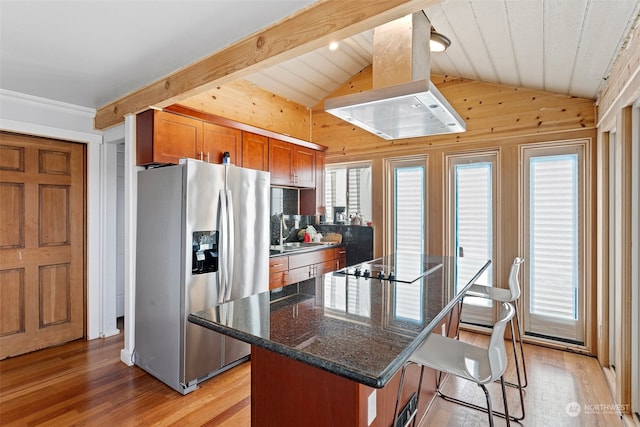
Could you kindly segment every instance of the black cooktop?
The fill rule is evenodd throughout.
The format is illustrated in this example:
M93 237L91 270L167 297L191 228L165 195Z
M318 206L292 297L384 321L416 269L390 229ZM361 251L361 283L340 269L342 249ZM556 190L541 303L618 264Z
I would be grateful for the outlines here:
M340 274L349 275L357 277L372 278L407 283L411 283L441 267L443 263L436 261L430 261L428 256L419 254L405 253L397 253L369 261L353 265L337 271L336 274Z

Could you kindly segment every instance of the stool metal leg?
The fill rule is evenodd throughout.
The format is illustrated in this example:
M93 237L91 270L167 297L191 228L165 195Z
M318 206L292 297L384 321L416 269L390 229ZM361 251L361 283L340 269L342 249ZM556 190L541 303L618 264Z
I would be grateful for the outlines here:
M514 301L515 315L515 319L518 331L518 339L520 348L520 352L522 363L522 367L524 375L524 383L521 388L526 388L528 384L526 365L523 347L523 334L522 329L519 318L519 305L517 300ZM514 355L515 357L515 352Z
M399 414L398 409L402 395L403 386L406 369L409 365L415 363L413 362L409 361L404 364L402 368L399 387L398 389L394 412L394 416L393 427L397 426ZM411 416L406 422L403 426L404 427L408 426L411 421L413 421L413 426L415 427L416 423L417 414L419 407L421 388L423 380L424 372L424 366L420 365L421 371L419 379L418 389L416 401L416 408L414 412Z
M487 412L489 419L489 423L490 427L494 427L493 414L490 395L485 385L483 384L478 384L479 386L483 391L484 392L487 404Z
M505 404L505 412L503 413L496 411L492 411L494 415L507 419L507 423L509 426L509 421L513 421L518 422L524 419L525 415L524 396L523 387L518 387L518 383L513 385L518 388L521 406L521 416L517 417L508 413L506 395L506 390L503 389L507 383L504 380L504 374L500 379L503 390L503 397ZM441 387L441 379L437 382L436 393L445 400L475 409L486 413L488 409L447 395L442 392ZM520 373L518 368L517 357L516 358L516 371L519 384L520 382ZM513 324L510 321L512 337L513 339L514 329ZM516 353L515 340L512 340L512 344L515 355ZM485 393L489 393L486 390Z
M405 363L402 368L399 387L398 389L394 412L394 419L393 426L395 426L397 422L398 412L398 408L400 401L403 388L404 377L408 363Z
M510 427L510 421L511 417L509 415L508 404L504 379L504 374L500 379L501 386L504 405L505 417L507 427Z
M512 417L513 421L517 421L524 420L525 416L524 395L519 366L515 340L515 333L514 329L513 320L511 320L510 325L512 337L512 346L515 362L515 367L517 379L517 384L508 383L501 378L501 382L505 385L509 385L514 387L518 389L520 399L521 409L521 417Z

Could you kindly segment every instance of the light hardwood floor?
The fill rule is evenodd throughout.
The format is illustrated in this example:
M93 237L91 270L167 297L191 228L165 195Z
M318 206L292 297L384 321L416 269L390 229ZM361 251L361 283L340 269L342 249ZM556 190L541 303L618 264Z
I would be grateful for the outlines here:
M121 335L92 341L80 341L0 361L0 426L46 425L137 426L166 425L195 426L203 425L228 426L250 426L250 363L245 363L203 383L199 389L183 397L137 367L127 367L118 359L124 341ZM527 415L523 426L622 426L622 420L610 409L613 402L602 372L594 358L530 345L525 348L530 380L525 399ZM485 414L437 399L420 426L480 426L488 424ZM459 396L483 402L481 391L474 384L462 384L450 378L444 389L456 392ZM568 416L565 406L576 401L582 410L576 417ZM462 340L482 343L486 336L463 333ZM499 386L490 385L496 408L501 409ZM510 409L517 409L517 390L509 388ZM506 425L503 420L496 419L496 426Z

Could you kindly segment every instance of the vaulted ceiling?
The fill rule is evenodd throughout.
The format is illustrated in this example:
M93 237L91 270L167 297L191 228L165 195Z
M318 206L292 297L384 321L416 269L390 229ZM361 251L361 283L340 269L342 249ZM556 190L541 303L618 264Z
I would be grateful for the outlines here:
M313 0L229 1L175 1L169 0L125 1L0 0L0 88L93 108L98 108L156 80L312 4ZM433 26L453 41L447 52L431 54L432 73L450 75L595 99L615 58L625 46L627 34L638 22L640 0L446 0L424 10ZM372 29L343 41L336 52L323 48L249 76L248 80L270 91L307 107L312 106L371 62Z
M448 0L423 10L434 28L452 41L451 46L444 52L431 54L431 73L446 75L591 99L596 99L600 89L607 79L610 68L617 55L626 47L627 35L638 22L640 2L636 0L570 0L560 1L538 0ZM248 80L272 92L311 108L350 77L372 62L372 29L341 42L339 49L331 51L328 46L250 76Z

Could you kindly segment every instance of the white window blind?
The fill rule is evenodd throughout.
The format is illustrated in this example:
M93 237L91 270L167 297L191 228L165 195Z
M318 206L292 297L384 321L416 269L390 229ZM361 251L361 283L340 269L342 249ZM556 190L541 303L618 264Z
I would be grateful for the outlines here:
M535 157L530 160L530 249L529 253L531 293L530 298L530 310L532 314L575 320L578 315L578 209L577 154Z
M493 251L492 168L490 162L477 162L476 163L460 164L455 166L455 227L456 231L455 236L458 255L478 259L493 259ZM485 285L492 285L489 268L476 282ZM463 277L468 277L468 274L462 274Z

